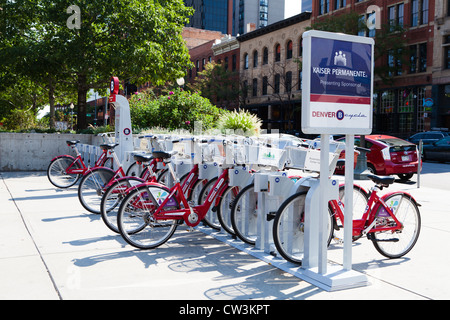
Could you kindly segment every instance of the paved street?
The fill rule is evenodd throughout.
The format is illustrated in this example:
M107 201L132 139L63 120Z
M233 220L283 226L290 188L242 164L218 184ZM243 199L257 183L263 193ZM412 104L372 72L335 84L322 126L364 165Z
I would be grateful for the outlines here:
M184 227L179 228L172 239L164 245L154 250L142 251L128 245L117 235L107 229L100 217L85 211L79 203L76 186L66 190L54 188L48 181L45 172L0 172L0 215L2 219L0 226L0 299L183 299L206 300L250 299L412 299L450 299L450 275L447 270L450 263L450 206L446 203L450 196L450 164L425 163L421 178L421 187L417 188L416 175L409 184L397 183L385 191L404 190L411 193L421 205L422 229L418 242L411 252L402 259L390 260L381 256L367 239L363 238L353 244L353 269L367 275L370 282L369 286L333 292L325 291L277 268L232 247L198 230L188 233ZM329 261L342 264L342 250L333 245L328 252ZM365 186L371 186L370 181L356 181Z

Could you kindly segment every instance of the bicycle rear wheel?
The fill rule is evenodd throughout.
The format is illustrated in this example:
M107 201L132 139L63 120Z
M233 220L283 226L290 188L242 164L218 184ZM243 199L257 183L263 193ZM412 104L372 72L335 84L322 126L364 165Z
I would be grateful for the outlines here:
M383 200L393 212L395 216L403 226L400 230L379 232L373 233L372 242L378 252L384 256L392 259L401 257L408 253L415 245L419 236L421 227L421 222L420 213L417 205L413 199L407 194L398 192L390 195ZM377 210L376 215L377 223L376 227L395 225L395 222L386 211L384 207L380 206Z
M102 198L100 207L102 219L107 227L114 232L119 233L119 230L117 224L117 215L122 201L128 193L128 189L134 186L139 184L144 183L144 180L136 177L126 177L115 182L106 190Z
M202 221L208 226L216 230L220 230L221 229L221 225L219 221L217 216L216 211L217 208L211 207ZM214 185L217 180L217 176L207 182L204 186L200 192L198 199L198 204L201 204L205 203L208 194Z
M258 194L254 190L254 184L252 183L243 188L236 197L233 203L230 214L231 223L236 236L243 241L251 245L255 245L257 234L257 208Z
M118 226L120 233L126 242L135 247L142 249L150 249L158 247L167 241L174 233L178 225L178 220L156 220L153 215L154 212L169 194L169 190L160 186L148 185L144 185L134 189L125 197L120 206L117 218ZM179 209L180 207L177 201L173 197L166 205L167 209Z
M50 182L55 186L59 188L67 188L72 186L76 184L81 176L81 174L75 174L67 173L66 170L68 167L72 165L71 169L81 169L79 162L74 162L75 158L68 156L62 156L53 160L49 165L47 169L47 176Z
M220 224L223 229L231 235L236 235L231 221L231 209L237 195L239 188L235 186L230 186L225 189L222 195L217 210L217 216Z
M353 212L358 214L362 214L365 210L367 205L369 196L364 189L357 185L353 185ZM339 219L337 215L334 215L334 225L333 242L339 243L343 243L344 239L344 231L343 226L344 228L343 222ZM339 186L339 198L342 203L346 202L345 201L345 186Z
M104 194L106 186L114 176L114 171L110 169L102 167L98 167L91 170L90 172L83 176L78 189L78 195L80 202L85 209L91 212L96 214L100 214L100 206L103 194Z
M291 196L283 202L275 217L273 228L273 239L276 247L281 256L288 261L301 265L304 254L304 228L306 192L302 191ZM333 221L331 212L329 211L327 244L330 243L333 233Z

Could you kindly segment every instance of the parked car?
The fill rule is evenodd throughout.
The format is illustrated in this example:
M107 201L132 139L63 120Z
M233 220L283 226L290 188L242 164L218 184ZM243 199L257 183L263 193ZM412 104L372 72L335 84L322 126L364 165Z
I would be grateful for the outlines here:
M419 141L422 140L423 144L424 145L431 144L438 141L443 138L450 135L448 132L442 131L429 131L427 132L423 132L417 133L408 138L407 141L411 142L415 144L419 144Z
M367 135L365 138L365 148L372 150L367 153L367 166L369 171L374 174L381 175L397 175L400 179L405 180L411 179L418 169L418 153L417 146L412 143L396 137L385 135ZM355 135L355 145L360 145L360 137ZM335 174L343 174L343 167L339 167ZM343 151L341 154L341 159L345 156ZM345 141L345 138L337 140L340 141Z
M443 162L450 162L450 136L448 136L438 141L431 144L425 145L423 147L423 160L426 161L431 160L435 160Z

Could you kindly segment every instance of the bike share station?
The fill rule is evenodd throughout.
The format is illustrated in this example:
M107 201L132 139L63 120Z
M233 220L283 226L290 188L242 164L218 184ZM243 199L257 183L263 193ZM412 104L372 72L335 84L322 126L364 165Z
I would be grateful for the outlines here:
M214 153L209 154L191 137L182 138L184 147L184 158L172 158L178 177L191 169L194 164L199 164L200 178L210 179L221 174L221 170L229 170L229 186L245 187L253 182L257 200L256 217L247 218L246 224L255 230L256 238L254 247L238 240L223 230L219 231L200 225L195 228L301 279L328 291L333 291L369 285L366 275L352 270L352 231L354 152L345 152L345 211L344 228L343 265L329 264L327 258L327 231L328 201L339 198L339 182L331 177L344 144L329 140L332 134L346 134L345 149L354 151L354 134L370 134L372 129L373 59L374 39L312 30L303 34L303 75L305 80L302 85L302 129L305 134L320 134L320 148L300 148L281 138L275 139L279 148L269 146L274 142L252 145L242 137L241 142L224 145L225 158L222 165L218 165ZM289 246L304 248L301 266L287 261L278 256L274 245L272 232L274 215L286 198L300 191L307 191L305 205L304 232L293 232L300 227L292 223L292 236L289 232ZM114 76L111 80L111 94L108 101L115 109L115 142L119 144L115 152L126 168L135 151L131 125L130 109L127 99L119 94L119 80ZM174 148L173 143L164 137L157 141L154 135L140 137L149 139L146 150L152 151L158 148L169 151ZM305 169L320 174L294 179L281 169ZM222 143L221 138L213 137L208 142ZM251 174L249 169L254 163L259 170Z
M343 265L329 264L327 258L327 226L328 202L333 199L338 199L339 182L331 178L342 147L330 142L330 134L345 134L346 139L345 150L354 150L354 134L368 135L372 132L373 60L374 39L313 30L303 33L303 70L304 80L302 86L302 129L305 134L320 134L320 150L311 149L306 151L293 147L285 147L284 153L272 156L268 163L261 148L257 151L258 163L269 164L279 168L281 163L286 162L288 168L301 169L319 172L319 178L307 177L297 180L289 178L284 171L259 172L251 176L244 170L235 169L230 175L230 185L243 185L253 180L258 199L256 230L257 237L254 247L232 239L225 232L213 232L205 229L205 232L276 267L325 290L332 291L347 289L369 285L367 276L352 269L352 240L354 161L354 152L345 152L345 206ZM304 246L304 255L301 267L276 257L276 250L273 245L271 220L273 213L277 211L283 200L302 190L308 190L306 195L304 237L295 238L292 231L291 246Z

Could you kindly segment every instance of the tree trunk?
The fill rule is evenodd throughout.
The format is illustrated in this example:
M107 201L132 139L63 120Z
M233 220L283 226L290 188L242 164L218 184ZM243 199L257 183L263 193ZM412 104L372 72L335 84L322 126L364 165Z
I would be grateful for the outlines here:
M87 85L87 77L84 75L78 75L77 89L78 93L78 98L77 103L78 107L77 114L77 128L78 130L87 128L87 93L89 89Z
M50 114L49 125L51 129L54 129L55 127L55 89L54 85L53 80L52 78L49 78L48 83L48 95L50 110Z

